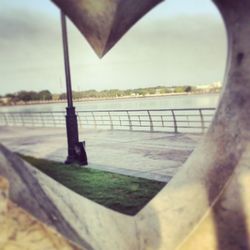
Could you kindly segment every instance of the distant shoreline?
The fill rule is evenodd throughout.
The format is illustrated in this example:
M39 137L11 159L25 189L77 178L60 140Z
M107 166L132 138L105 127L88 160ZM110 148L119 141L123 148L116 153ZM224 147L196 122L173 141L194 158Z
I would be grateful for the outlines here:
M140 96L131 96L113 97L93 98L76 99L72 100L75 102L73 103L84 102L104 101L107 100L115 100L138 99L163 97L170 96L180 96L199 95L207 95L218 94L221 92L199 92L201 93L195 92L184 92L182 93L171 93L159 94ZM26 106L52 104L67 103L67 102L66 98L65 100L61 100L43 101L33 101L25 103L19 103L8 105L0 105L0 107L7 107Z

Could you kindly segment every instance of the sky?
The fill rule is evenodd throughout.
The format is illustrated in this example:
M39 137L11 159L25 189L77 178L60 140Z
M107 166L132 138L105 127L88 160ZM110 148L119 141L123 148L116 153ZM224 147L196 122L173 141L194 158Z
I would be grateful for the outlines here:
M166 0L151 11L132 27L118 43L100 60L77 29L68 19L68 30L72 83L73 89L79 91L91 89L101 90L106 89L124 89L155 86L194 85L212 83L223 79L226 61L227 44L224 25L219 12L210 0ZM60 20L60 13L57 7L49 0L36 1L32 0L0 0L0 96L22 90L31 90L38 91L47 89L54 93L65 92L65 82Z

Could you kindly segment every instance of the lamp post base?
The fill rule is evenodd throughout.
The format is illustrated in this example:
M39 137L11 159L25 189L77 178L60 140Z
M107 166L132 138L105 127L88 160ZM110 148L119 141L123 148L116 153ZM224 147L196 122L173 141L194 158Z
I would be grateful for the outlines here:
M69 107L65 109L67 113L66 116L66 127L67 131L68 147L68 156L65 162L65 164L70 164L75 163L81 165L88 165L87 157L85 149L85 142L79 142L78 134L78 130L77 117L75 113L75 108L73 107Z
M80 165L83 166L88 165L87 157L85 149L85 141L81 142L79 142L75 144L74 149L74 154L68 155L67 160L66 158L65 164L71 164L75 163Z

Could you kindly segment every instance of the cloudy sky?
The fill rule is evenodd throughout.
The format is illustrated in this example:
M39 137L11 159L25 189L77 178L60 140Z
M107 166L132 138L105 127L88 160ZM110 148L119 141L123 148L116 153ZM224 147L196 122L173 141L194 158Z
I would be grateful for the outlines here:
M227 47L224 27L220 16L217 10L210 0L167 0L155 8L136 24L103 59L99 59L83 37L69 20L68 26L73 89L78 90L96 89L98 90L114 88L122 89L161 85L169 86L187 84L204 84L222 80L224 73ZM48 0L37 1L31 0L0 0L0 95L21 90L36 90L49 89L52 93L65 92L65 84L59 10Z

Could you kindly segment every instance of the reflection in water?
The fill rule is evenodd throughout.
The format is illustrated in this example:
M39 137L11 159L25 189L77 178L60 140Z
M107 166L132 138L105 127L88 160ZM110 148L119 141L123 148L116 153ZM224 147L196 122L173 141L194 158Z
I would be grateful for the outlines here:
M110 100L84 101L82 102L75 102L75 106L78 111L83 110L91 110L114 109L158 109L181 108L205 108L216 107L218 102L219 96L218 94L204 94L202 95L170 96L157 97L137 98L126 99ZM2 107L0 109L1 112L18 112L23 111L27 112L36 111L65 111L66 103L55 103L53 104L31 105L24 106Z

